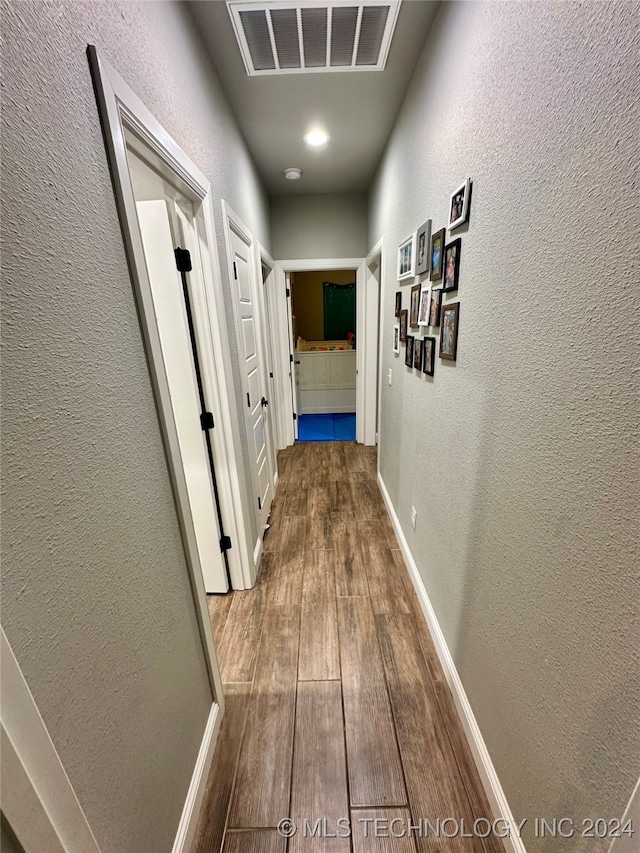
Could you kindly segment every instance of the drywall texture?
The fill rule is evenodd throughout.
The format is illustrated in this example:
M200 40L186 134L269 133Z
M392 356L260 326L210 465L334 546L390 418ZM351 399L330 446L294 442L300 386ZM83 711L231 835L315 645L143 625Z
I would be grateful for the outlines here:
M387 148L370 197L369 245L386 236L382 376L393 368L393 385L382 382L381 471L515 816L531 820L524 840L531 853L556 849L602 853L611 841L576 838L564 842L532 838L531 821L535 816L621 817L639 769L638 565L639 478L638 433L639 210L637 129L640 125L638 76L639 4L536 3L442 4ZM471 220L462 231L461 287L445 301L461 301L457 364L437 360L433 379L415 375L391 350L397 243L430 216L436 229L445 225L449 195L469 175L473 181ZM411 505L417 507L417 529L410 528Z
M359 258L365 256L367 244L367 197L363 194L335 194L327 195L274 197L271 201L271 227L273 255L278 260L296 259Z
M3 3L3 253L2 382L3 404L3 625L99 843L104 853L157 853L171 848L210 708L211 696L180 535L85 50L93 42L212 182L221 235L219 199L224 196L268 247L267 208L258 181L189 13L181 5L170 3L19 3Z
M323 282L328 281L338 284L345 284L356 283L356 270L351 270L329 270L314 272L304 272L292 273L292 296L294 329L296 334L308 340L324 340L324 307Z

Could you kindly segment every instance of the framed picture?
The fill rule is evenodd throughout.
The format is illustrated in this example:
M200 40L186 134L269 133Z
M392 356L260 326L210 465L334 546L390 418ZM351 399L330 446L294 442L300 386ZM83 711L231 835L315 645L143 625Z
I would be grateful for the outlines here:
M406 342L407 337L408 317L408 312L406 308L400 311L399 319L400 335L400 342L402 343Z
M469 178L451 195L448 220L448 226L449 230L453 230L467 221L469 214L471 183Z
M427 272L429 263L429 255L431 235L431 220L427 220L416 232L416 238L417 252L415 273L419 275Z
M402 292L397 290L395 298L395 317L399 317L402 306Z
M405 361L405 365L409 367L413 367L414 344L415 340L414 336L408 335L406 341Z
M400 324L394 324L393 329L393 352L399 355L400 349Z
M444 252L444 271L443 292L453 291L458 289L458 284L460 264L461 246L461 238L458 238L446 245Z
M410 309L410 316L409 323L411 327L418 327L418 317L419 311L421 287L419 283L411 288Z
M414 344L414 354L413 365L414 369L419 371L422 369L422 365L423 343L422 339L416 338Z
M459 312L460 302L443 305L441 315L440 348L439 358L455 361L457 352L457 344L459 317Z
M434 375L435 352L436 346L436 337L425 337L423 340L423 357L422 372L430 376Z
M440 324L441 302L442 296L442 289L438 288L438 289L431 288L431 295L428 325L432 327L438 327Z
M430 262L430 277L433 282L442 279L444 245L445 243L445 230L444 228L433 234L431 239Z
M412 235L398 245L398 280L405 280L411 278L415 275L415 235Z
M431 289L430 285L423 283L421 289L418 316L418 326L429 326L430 304L430 299Z

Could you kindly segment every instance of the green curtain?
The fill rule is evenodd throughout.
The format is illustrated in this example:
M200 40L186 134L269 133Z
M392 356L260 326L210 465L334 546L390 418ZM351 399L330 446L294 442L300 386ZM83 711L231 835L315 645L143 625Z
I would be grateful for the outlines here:
M355 283L347 284L337 284L323 281L324 336L324 340L346 340L349 331L355 335L356 317L355 292Z

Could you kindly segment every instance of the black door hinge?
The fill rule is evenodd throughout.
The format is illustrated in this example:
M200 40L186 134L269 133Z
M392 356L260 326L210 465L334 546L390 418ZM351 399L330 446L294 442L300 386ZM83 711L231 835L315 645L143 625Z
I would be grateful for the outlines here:
M269 374L270 378L272 378L273 380L274 376L273 372L270 372Z
M220 546L221 552L225 552L231 549L232 545L231 538L224 534L220 540Z
M294 359L292 354L290 354L290 363L293 363Z
M237 280L237 269L236 264L234 261L233 264L234 279Z
M200 414L200 418L201 426L202 430L213 429L214 427L214 421L213 414L210 412L206 411Z
M297 414L295 413L293 413L293 419L294 421L297 420Z
M249 393L247 392L246 396L247 398L247 404L249 408L251 408L250 397Z
M290 290L288 287L286 290L286 296L289 297L290 297Z
M192 265L189 251L181 248L175 248L175 255L178 272L188 272L192 271Z
M261 499L258 495L257 501L258 499L258 505L260 511L262 507L262 505Z

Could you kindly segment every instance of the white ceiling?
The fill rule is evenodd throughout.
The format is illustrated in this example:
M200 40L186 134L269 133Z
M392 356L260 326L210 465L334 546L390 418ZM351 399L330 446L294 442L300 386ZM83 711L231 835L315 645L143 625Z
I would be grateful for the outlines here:
M433 0L406 0L402 3L385 71L301 74L249 77L245 70L226 5L222 0L196 0L189 5L267 190L272 195L306 194L367 191L374 174L439 4ZM329 144L320 150L308 149L302 138L308 127L320 124L332 135ZM287 181L282 171L288 167L300 167L303 173L300 181Z

